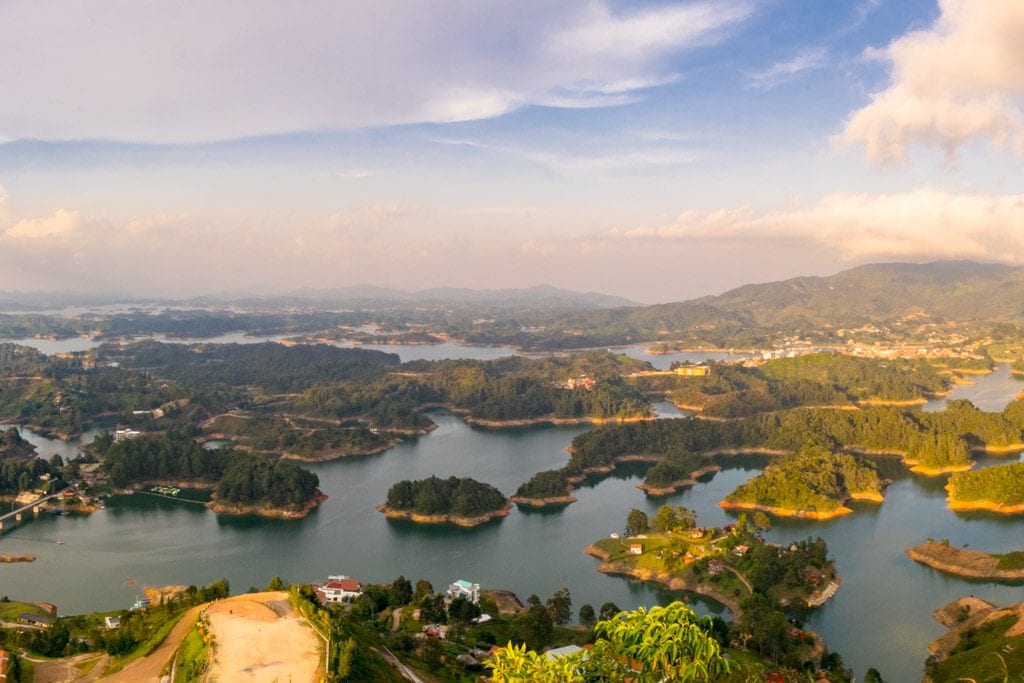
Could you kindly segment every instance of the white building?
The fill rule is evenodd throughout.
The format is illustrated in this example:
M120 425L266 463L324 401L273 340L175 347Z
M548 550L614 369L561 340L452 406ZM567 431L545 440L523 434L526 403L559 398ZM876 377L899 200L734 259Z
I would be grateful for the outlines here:
M446 595L448 599L453 600L458 597L463 597L475 604L479 604L480 590L479 584L460 579L451 584L447 590Z
M362 595L362 586L359 581L345 576L329 576L326 582L316 587L315 592L320 604L349 602Z
M117 429L114 434L114 443L118 443L123 441L135 439L142 435L141 431L129 429Z

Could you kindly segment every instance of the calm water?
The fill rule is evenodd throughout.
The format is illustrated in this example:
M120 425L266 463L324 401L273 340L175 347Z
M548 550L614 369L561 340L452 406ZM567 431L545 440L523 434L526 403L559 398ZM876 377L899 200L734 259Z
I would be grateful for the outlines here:
M338 342L331 345L341 348L365 348L398 354L402 362L417 360L435 360L454 359L491 360L512 355L522 355L516 348L507 346L465 346L449 342L437 344L357 344L349 342ZM673 362L700 362L708 360L726 360L742 358L746 356L720 352L692 352L657 355L646 354L649 344L610 348L609 350L652 363L656 369L668 369ZM58 340L28 338L9 340L14 343L34 348L48 355L84 351L99 346L102 342L85 336ZM162 336L140 337L136 339L152 339L169 343L259 343L284 339L289 335L258 336L252 337L237 332L210 338L167 338Z
M374 509L395 481L438 474L475 477L510 493L533 472L561 466L568 458L563 449L584 427L479 430L444 412L432 412L439 429L378 456L348 459L314 467L330 499L308 519L296 522L219 518L198 505L141 495L112 499L106 509L87 517L40 517L1 537L4 552L36 554L36 563L0 566L0 594L55 601L64 614L128 606L143 585L196 584L227 577L236 592L266 584L274 574L295 581L313 581L334 573L350 574L366 581L389 581L401 573L414 580L423 576L439 588L460 577L515 591L524 598L533 592L545 598L563 584L571 589L574 607L611 601L625 609L667 601L679 596L651 586L595 572L596 561L582 553L589 542L621 529L630 507L653 513L663 501L695 508L703 525L722 525L732 520L717 503L764 464L762 459L731 459L729 468L690 490L659 500L648 499L635 488L646 466L639 464L621 468L612 476L583 484L576 492L578 502L557 511L513 513L503 520L469 530L389 521ZM892 459L879 461L893 482L883 505L861 505L855 514L826 523L777 520L768 535L776 543L818 534L828 541L844 583L834 600L815 613L812 624L860 675L875 665L889 681L917 681L930 641L943 632L930 615L940 605L969 593L1003 605L1022 600L1020 587L960 581L915 564L904 556L905 549L929 536L996 552L1022 548L1021 520L980 514L954 514L945 508L943 480L910 475ZM964 389L987 395L997 384L1007 390L997 402L1008 402L1019 387L1005 384L997 372ZM51 442L26 432L45 456L74 445ZM722 612L715 604L697 601L701 613ZM677 414L668 403L655 406L661 417ZM1017 457L984 460L984 464L1007 462Z
M949 396L931 400L921 408L925 411L939 411L944 409L947 401L959 399L967 399L983 410L988 411L1001 411L1006 405L1011 400L1024 389L1024 379L1013 375L1009 364L1005 364L997 367L994 372L988 375L976 376L968 376L974 382L970 384L957 385L953 388Z

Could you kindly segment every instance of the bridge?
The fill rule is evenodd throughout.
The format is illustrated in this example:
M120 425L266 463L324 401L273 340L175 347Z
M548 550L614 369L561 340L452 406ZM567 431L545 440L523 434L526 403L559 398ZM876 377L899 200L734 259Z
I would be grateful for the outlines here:
M38 516L41 505L51 500L60 496L63 492L57 492L38 499L29 504L0 515L0 535L5 531L5 524L11 523L16 524L21 522L25 513L32 511L36 517Z

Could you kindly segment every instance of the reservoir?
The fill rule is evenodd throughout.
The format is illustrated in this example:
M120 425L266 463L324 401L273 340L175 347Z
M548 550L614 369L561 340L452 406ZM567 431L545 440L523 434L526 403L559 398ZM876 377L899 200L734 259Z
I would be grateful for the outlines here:
M570 588L574 611L586 602L599 607L609 601L625 609L677 599L681 596L651 585L596 573L597 561L582 552L590 542L622 529L629 509L636 507L652 515L663 502L694 508L702 525L724 525L735 519L718 507L719 501L763 466L764 458L735 458L724 462L728 468L690 489L662 499L648 499L636 488L647 465L631 464L604 478L588 481L575 491L578 502L554 511L513 511L509 517L472 529L389 521L375 509L395 481L431 476L467 476L491 483L509 495L534 472L563 466L568 457L563 448L586 427L538 427L496 430L473 428L445 411L428 413L440 427L426 436L412 439L385 453L312 466L330 498L305 521L218 517L198 504L138 494L110 499L106 508L88 516L40 517L0 536L2 551L38 555L36 563L0 565L0 595L57 603L62 614L127 608L146 585L207 583L226 576L236 594L252 586L263 587L275 574L294 582L314 582L332 574L346 574L367 582L389 582L401 574L412 580L427 578L437 590L460 578L545 599L561 586ZM878 461L886 477L894 480L882 505L860 504L854 514L823 523L775 519L767 537L778 544L815 535L826 539L844 583L833 600L814 613L810 623L861 677L869 666L877 667L888 681L919 680L929 642L944 631L930 613L951 600L970 593L1000 605L1021 601L1020 587L963 581L915 564L903 555L906 548L932 536L993 553L1023 548L1020 518L954 513L945 508L944 479L912 475L892 458ZM1024 384L995 373L956 390L981 396L995 390L1004 406ZM43 456L73 456L76 444L49 440L26 432ZM728 615L720 606L688 596L698 613ZM678 414L670 405L655 406L664 418ZM982 464L1017 460L1016 456L982 459Z

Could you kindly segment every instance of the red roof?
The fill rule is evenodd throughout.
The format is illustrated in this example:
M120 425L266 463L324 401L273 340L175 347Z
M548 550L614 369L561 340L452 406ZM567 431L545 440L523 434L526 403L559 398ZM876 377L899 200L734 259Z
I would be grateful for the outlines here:
M346 579L342 580L331 580L322 585L322 589L327 590L339 590L351 592L356 592L361 590L361 584L358 580L350 579Z

